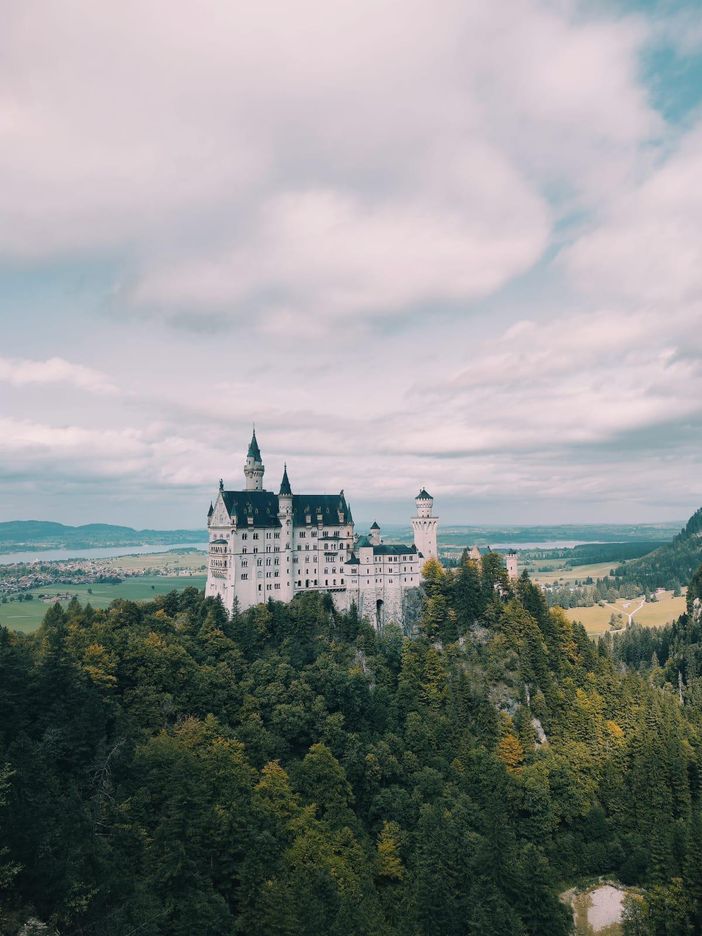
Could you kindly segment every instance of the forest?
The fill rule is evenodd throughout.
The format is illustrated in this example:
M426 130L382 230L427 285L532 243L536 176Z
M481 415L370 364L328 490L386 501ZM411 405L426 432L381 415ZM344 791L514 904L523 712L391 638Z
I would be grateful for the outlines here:
M671 589L685 585L702 562L702 507L691 516L686 525L672 541L639 558L630 561L616 568L613 573L619 584L635 583L641 590L652 591L659 587Z
M229 618L219 604L191 588L140 604L120 600L104 611L77 603L50 608L39 631L28 635L0 630L0 933L8 935L193 936L212 934L371 936L564 936L572 931L571 914L557 895L576 881L607 874L642 891L627 912L627 934L701 934L702 925L702 571L690 582L687 616L658 634L592 641L546 601L526 575L510 583L499 555L492 553L448 571L427 562L418 632L410 637L392 625L378 633L355 613L338 614L327 595L300 595L289 605L271 602Z

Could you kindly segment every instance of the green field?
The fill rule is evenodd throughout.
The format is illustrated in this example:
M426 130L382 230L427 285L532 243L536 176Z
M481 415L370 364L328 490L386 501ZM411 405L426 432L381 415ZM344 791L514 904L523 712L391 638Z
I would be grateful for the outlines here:
M90 585L64 585L40 587L29 592L35 597L30 601L15 601L0 605L0 624L11 629L28 632L38 627L51 604L36 597L40 595L76 595L81 603L89 603L96 608L106 608L114 600L120 598L136 601L152 599L154 595L165 594L173 590L181 590L187 587L205 588L206 575L174 576L147 575L130 578L117 585L94 584Z

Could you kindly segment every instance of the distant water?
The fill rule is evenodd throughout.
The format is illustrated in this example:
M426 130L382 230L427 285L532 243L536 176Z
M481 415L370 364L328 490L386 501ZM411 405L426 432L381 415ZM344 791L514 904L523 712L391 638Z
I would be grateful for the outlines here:
M507 541L502 542L498 541L491 541L489 544L490 548L494 550L512 549L519 550L543 550L573 548L580 545L599 544L602 540L547 540L535 542ZM461 545L454 542L442 543L439 535L439 545L447 549L453 548L458 549L465 548ZM488 544L478 539L477 544L480 548L486 549Z
M167 544L84 549L58 549L0 554L0 565L76 559L105 559L128 555L137 555L166 552L171 550L194 549L207 552L207 543L199 542L192 543Z

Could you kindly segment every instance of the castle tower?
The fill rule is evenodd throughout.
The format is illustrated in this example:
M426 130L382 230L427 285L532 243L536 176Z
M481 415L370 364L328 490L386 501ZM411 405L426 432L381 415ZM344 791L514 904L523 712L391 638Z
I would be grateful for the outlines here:
M265 469L261 459L261 453L258 445L254 428L245 463L244 472L246 479L246 491L259 491L263 490L262 482Z
M377 522L374 521L370 529L369 538L370 541L373 546L381 545L381 531L380 527Z
M518 566L518 553L514 550L510 550L505 557L507 571L509 578L513 580L518 579L519 575Z
M423 488L415 499L417 511L416 516L411 519L414 536L414 542L417 549L423 556L425 560L431 558L438 559L437 537L438 527L438 517L433 516L433 497Z
M287 472L287 465L285 465L278 498L278 518L281 526L280 535L280 564L279 568L280 586L278 598L283 601L288 601L292 599L294 592L293 577L294 573L293 564L293 495Z

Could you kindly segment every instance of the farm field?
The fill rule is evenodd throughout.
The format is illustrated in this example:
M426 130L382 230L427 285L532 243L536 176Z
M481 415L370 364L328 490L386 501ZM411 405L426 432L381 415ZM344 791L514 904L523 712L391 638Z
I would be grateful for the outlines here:
M120 556L110 560L110 567L117 571L134 572L144 572L148 570L161 571L167 570L175 573L187 570L206 574L207 553L199 550L178 551L173 550L162 553L140 554Z
M607 577L615 564L609 562L586 565L569 568L564 567L562 558L556 560L539 560L526 564L527 571L534 582L544 585L560 581L566 583L585 579L589 577L595 579ZM537 567L541 568L552 564L553 568L548 571L536 571ZM520 563L520 570L525 567Z
M202 575L178 576L147 575L131 578L119 584L67 585L44 586L31 591L34 597L31 601L17 601L0 604L0 624L12 630L28 632L37 629L50 605L37 598L38 594L51 595L75 595L82 604L89 603L96 608L106 608L114 600L119 598L136 601L149 600L155 596L188 587L204 588L206 576Z
M631 613L635 622L643 626L654 627L662 626L673 621L686 610L686 597L674 597L670 591L660 594L658 602L642 604L643 598L629 599L619 599L602 607L598 606L565 609L564 612L570 621L580 621L590 635L598 635L610 631L609 621L612 613L622 613L625 626Z

